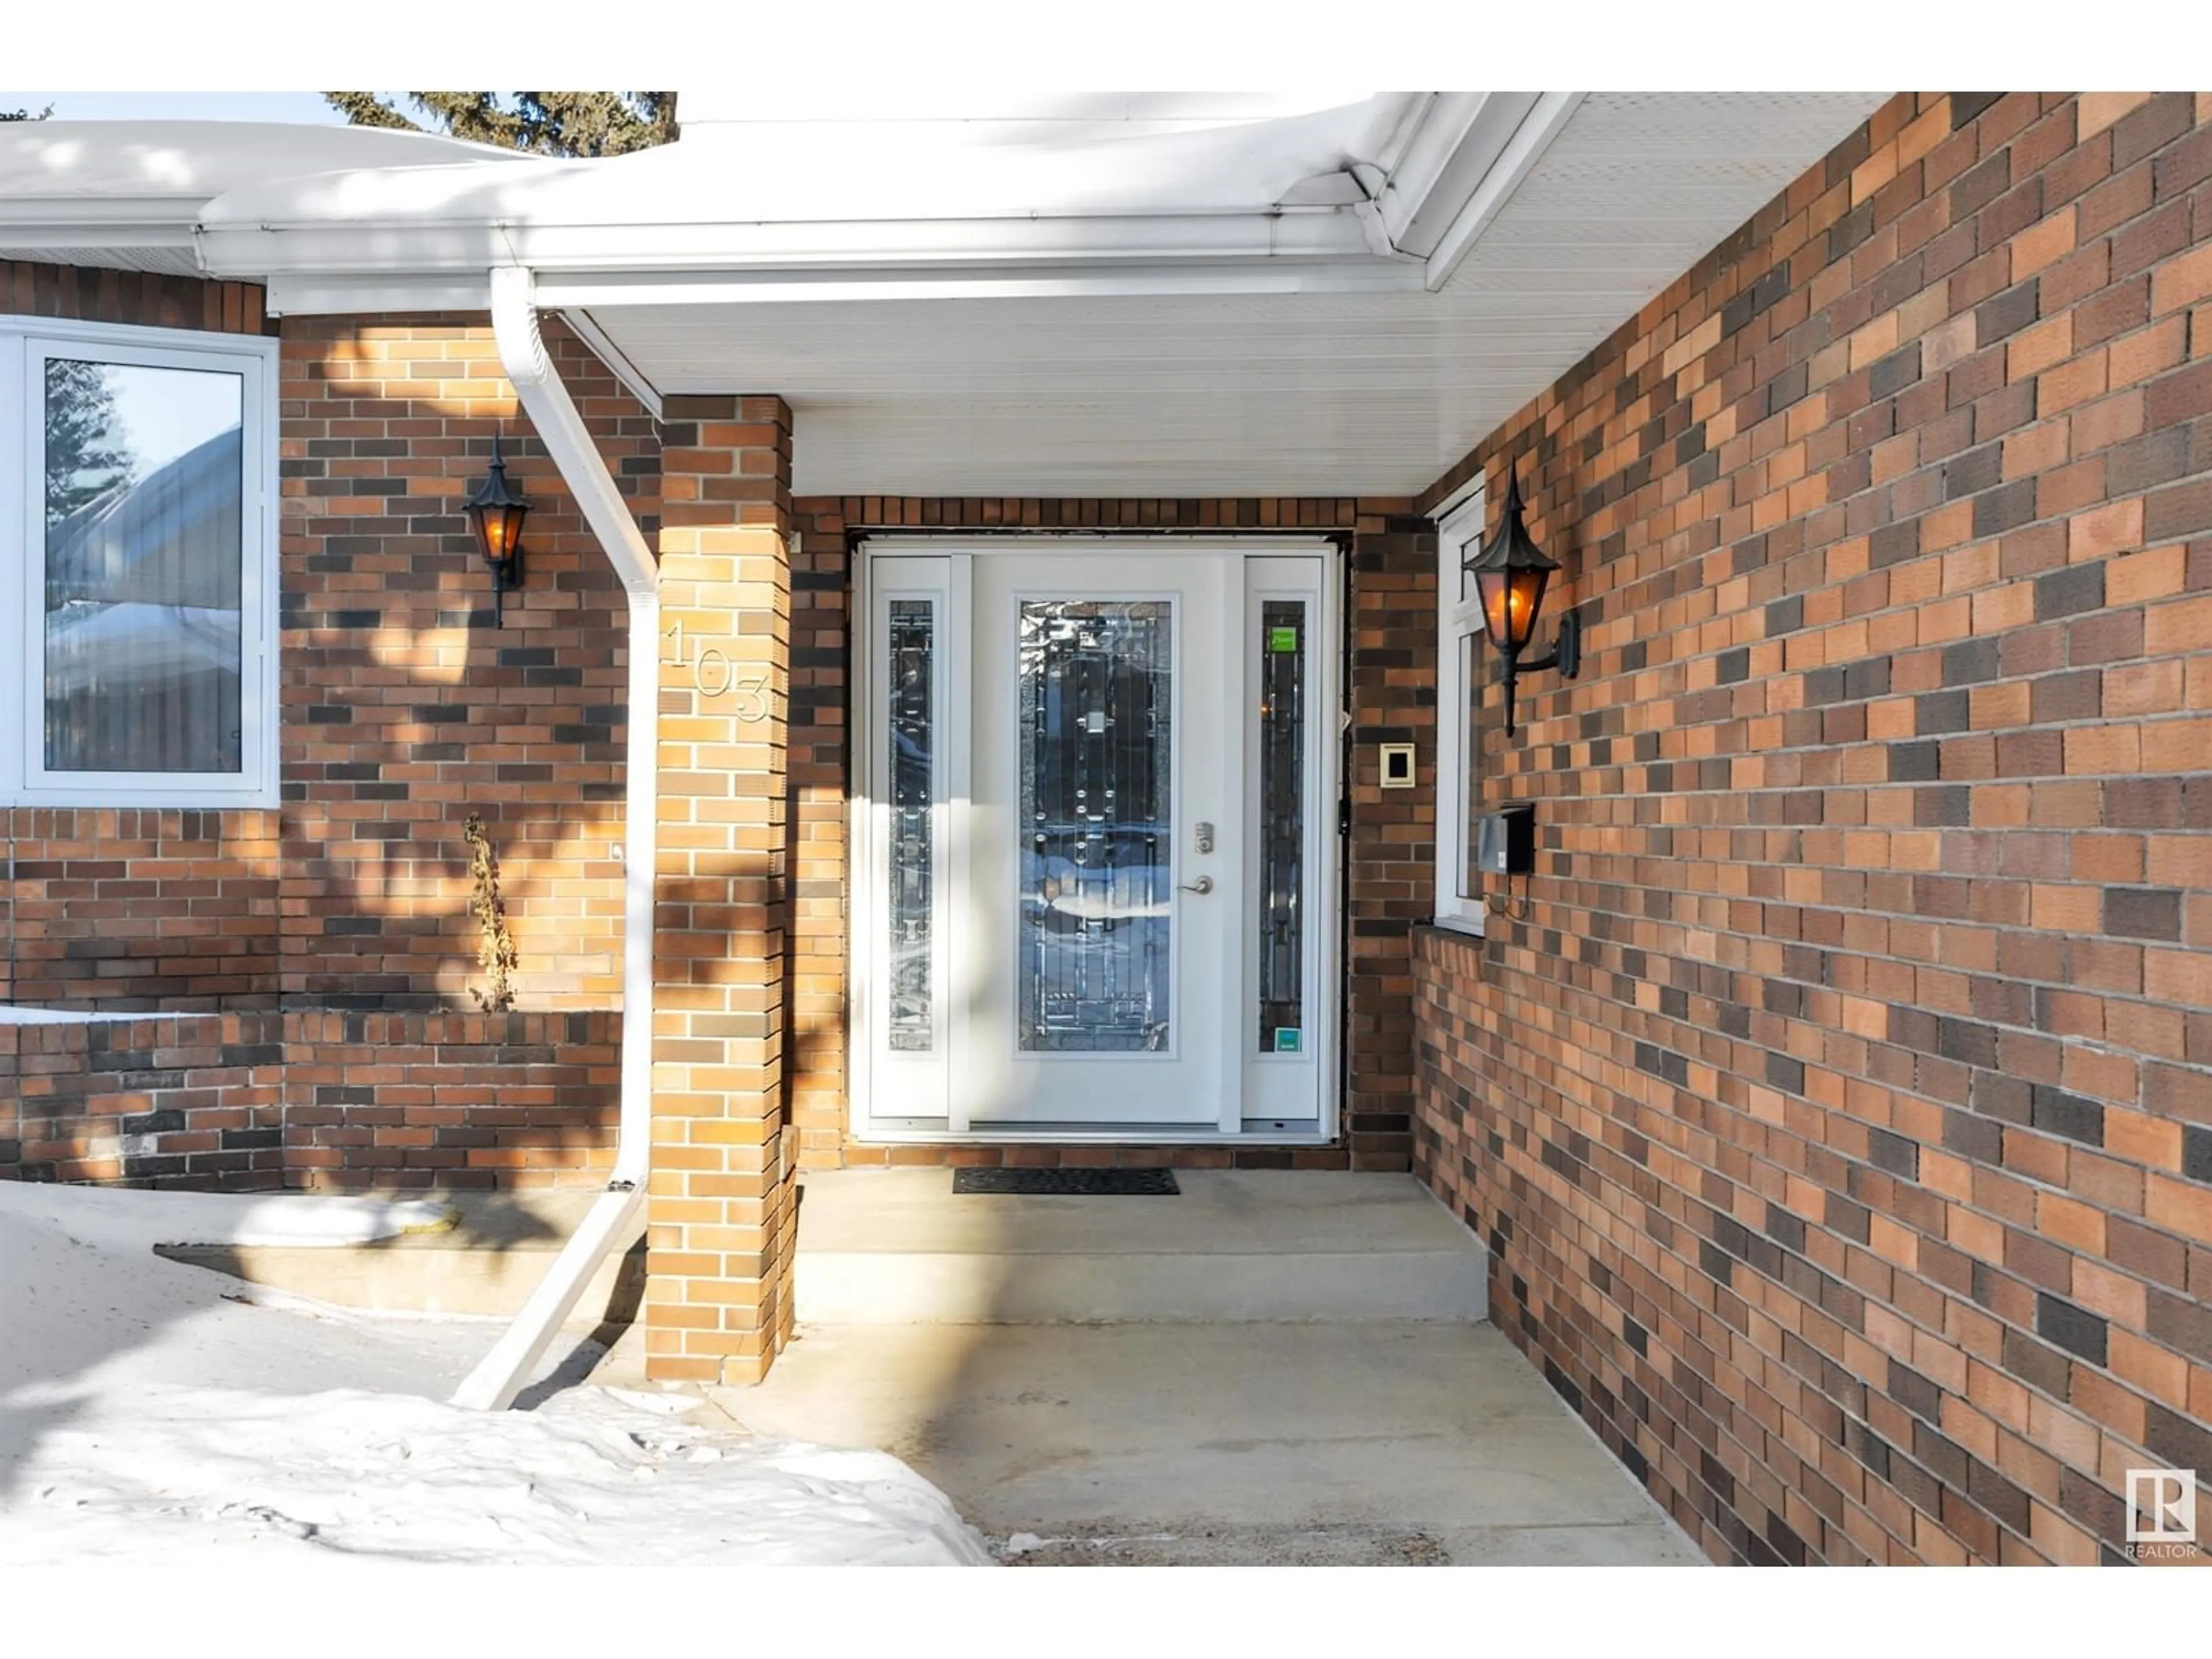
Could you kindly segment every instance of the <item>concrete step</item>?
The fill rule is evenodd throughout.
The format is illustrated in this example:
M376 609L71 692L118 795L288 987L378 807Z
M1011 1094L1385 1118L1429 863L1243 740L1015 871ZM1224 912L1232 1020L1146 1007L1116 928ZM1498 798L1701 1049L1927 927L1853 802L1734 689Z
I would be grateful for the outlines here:
M821 1172L804 1178L794 1290L798 1318L812 1325L1475 1322L1486 1317L1486 1254L1479 1242L1410 1176L1341 1172L1178 1170L1179 1197L1046 1197L954 1194L949 1169Z
M456 1213L453 1228L344 1246L251 1246L179 1243L158 1246L158 1255L337 1305L376 1311L509 1316L518 1312L598 1195L595 1190L516 1193L440 1192L418 1194L444 1203ZM568 1323L579 1328L625 1324L641 1302L644 1280L643 1222L641 1218L633 1240L603 1262L589 1281Z

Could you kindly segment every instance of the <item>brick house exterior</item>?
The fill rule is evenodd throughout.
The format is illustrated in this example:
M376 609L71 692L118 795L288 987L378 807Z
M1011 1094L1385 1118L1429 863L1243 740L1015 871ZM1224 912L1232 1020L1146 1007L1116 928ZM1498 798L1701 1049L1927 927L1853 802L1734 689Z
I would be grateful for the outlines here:
M1534 680L1518 740L1488 733L1485 791L1537 804L1540 854L1530 905L1480 942L1420 933L1417 1168L1491 1245L1496 1322L1716 1559L1759 1561L2097 1561L2120 1550L2126 1468L2212 1467L2212 98L1902 96L1515 417L1449 477L1518 467L1537 537L1564 562L1589 632L1582 678Z
M2128 1467L2212 1467L2212 96L1901 94L1417 498L1115 499L793 497L793 416L773 386L644 405L581 338L547 319L552 360L661 565L664 609L758 676L762 721L663 676L648 1347L666 1380L755 1379L789 1333L797 1173L843 1164L1137 1162L1413 1170L1490 1244L1497 1323L1717 1560L2117 1559ZM620 1049L625 600L567 487L520 410L481 315L264 317L253 284L0 264L0 313L275 335L282 344L282 805L273 811L8 808L8 1000L143 1014L113 1024L0 1027L0 1177L312 1188L598 1184L611 1164ZM1331 1146L866 1145L848 1130L846 1001L852 559L872 531L1104 529L1188 535L1310 532L1348 552L1343 1106ZM1435 927L1438 514L1480 474L1497 498L1511 465L1587 633L1583 676L1524 682L1522 732L1483 732L1482 796L1537 805L1536 876L1482 939ZM459 503L499 440L531 502L528 576L499 625ZM465 818L474 811L495 844L520 964L513 1012L478 1011ZM1416 787L1382 788L1381 744L1415 745Z

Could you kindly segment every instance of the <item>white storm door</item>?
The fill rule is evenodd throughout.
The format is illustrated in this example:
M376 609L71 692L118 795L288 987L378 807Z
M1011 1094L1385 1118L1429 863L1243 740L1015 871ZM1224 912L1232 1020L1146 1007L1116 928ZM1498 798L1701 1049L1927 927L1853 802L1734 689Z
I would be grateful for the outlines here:
M1237 1130L1243 1078L1239 921L1244 917L1243 735L1234 719L1242 689L1240 559L1215 553L1129 554L1067 550L978 556L972 562L966 878L954 897L963 946L953 1085L969 1126L1178 1126Z

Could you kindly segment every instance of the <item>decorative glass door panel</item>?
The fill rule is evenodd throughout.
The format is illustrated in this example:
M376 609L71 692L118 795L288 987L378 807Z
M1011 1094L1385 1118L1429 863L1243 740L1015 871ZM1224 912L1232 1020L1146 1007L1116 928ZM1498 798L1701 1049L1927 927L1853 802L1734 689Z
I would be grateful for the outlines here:
M1261 918L1258 939L1257 1053L1296 1053L1303 1047L1304 943L1303 924L1306 856L1305 674L1307 602L1298 599L1266 599L1261 602L1261 694L1259 708L1258 894Z
M854 927L874 968L855 1007L866 1039L858 1059L902 1118L924 1126L943 1121L951 1095L951 760L958 746L957 722L950 711L957 678L951 671L959 622L951 602L949 559L916 556L876 561L866 636L864 765L857 772L863 816L855 831L868 853L868 878L854 883Z
M925 1052L933 1048L933 945L934 913L935 817L934 599L891 599L887 631L890 843L887 948L890 1048L902 1052Z
M1323 808L1334 754L1322 690L1329 684L1328 650L1318 619L1327 614L1318 560L1255 557L1244 571L1245 627L1240 643L1247 687L1245 759L1252 806L1247 826L1252 873L1245 924L1245 968L1251 988L1238 1034L1244 1052L1243 1108L1245 1124L1263 1132L1291 1133L1320 1123L1324 1086L1333 1060L1332 925L1326 921L1334 885L1323 885L1335 848L1334 813Z
M1167 1050L1173 1036L1173 602L1023 599L1018 624L1020 895L1018 1044L1026 1053L1124 1053Z

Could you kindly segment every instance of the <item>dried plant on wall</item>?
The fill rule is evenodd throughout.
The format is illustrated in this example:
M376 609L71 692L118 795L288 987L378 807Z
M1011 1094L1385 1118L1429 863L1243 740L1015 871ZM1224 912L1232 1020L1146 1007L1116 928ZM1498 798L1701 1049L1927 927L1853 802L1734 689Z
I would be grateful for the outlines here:
M497 857L484 830L481 814L471 812L465 825L465 839L471 850L471 894L469 908L479 928L478 963L489 979L488 987L471 988L478 1006L486 1012L504 1012L512 1006L515 997L511 977L519 962L519 953L506 922Z

